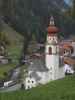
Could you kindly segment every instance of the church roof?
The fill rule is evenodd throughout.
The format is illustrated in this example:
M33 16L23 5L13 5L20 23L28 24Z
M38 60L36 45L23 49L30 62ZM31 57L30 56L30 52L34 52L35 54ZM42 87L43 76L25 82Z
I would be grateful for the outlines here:
M54 26L49 26L47 29L48 33L51 34L49 33L54 33L54 34L58 32L58 28Z
M33 71L30 75L32 77L37 81L41 79L41 77L39 77L37 73Z
M31 61L31 63L28 67L28 71L34 71L45 72L49 70L46 68L44 60L40 58L34 58L36 59L32 58Z

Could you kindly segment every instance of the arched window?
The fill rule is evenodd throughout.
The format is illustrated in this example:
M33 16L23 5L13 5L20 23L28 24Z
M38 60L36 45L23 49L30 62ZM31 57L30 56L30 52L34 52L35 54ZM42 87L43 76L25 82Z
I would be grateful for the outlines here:
M49 47L49 52L50 56L52 53L52 49L53 48Z

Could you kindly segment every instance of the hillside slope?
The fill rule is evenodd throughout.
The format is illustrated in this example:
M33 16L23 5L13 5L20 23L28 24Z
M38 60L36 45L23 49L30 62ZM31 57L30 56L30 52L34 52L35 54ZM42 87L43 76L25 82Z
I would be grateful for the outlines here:
M10 100L11 97L11 100L75 100L75 75L73 76L68 76L65 78L61 80L53 81L55 82L50 82L49 84L37 87L27 91L19 91L7 93L0 93L1 100Z
M10 42L14 44L15 42L16 44L21 42L23 39L22 35L21 35L8 25L9 24L4 23L4 21L2 21L2 31L5 35L6 33L7 38L11 41Z

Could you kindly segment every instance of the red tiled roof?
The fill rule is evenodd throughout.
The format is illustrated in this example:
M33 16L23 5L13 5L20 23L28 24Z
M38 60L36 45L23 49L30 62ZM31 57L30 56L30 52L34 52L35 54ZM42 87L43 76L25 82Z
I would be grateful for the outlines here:
M55 34L60 31L59 30L56 26L55 26L50 26L47 28L47 32L50 34Z
M75 64L75 59L74 59L67 57L68 58L64 58L64 63L67 64L71 65Z

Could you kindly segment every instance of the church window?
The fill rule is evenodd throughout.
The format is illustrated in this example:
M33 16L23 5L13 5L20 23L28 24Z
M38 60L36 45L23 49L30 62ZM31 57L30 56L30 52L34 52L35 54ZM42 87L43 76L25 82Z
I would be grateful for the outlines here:
M58 67L63 67L64 63L64 58L61 56L60 55L59 62L60 66Z
M51 38L51 40L52 42L53 38Z
M53 48L49 47L49 54L52 54L52 49Z
M53 40L55 40L54 37Z
M50 39L51 41L51 38Z

